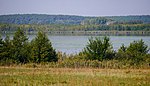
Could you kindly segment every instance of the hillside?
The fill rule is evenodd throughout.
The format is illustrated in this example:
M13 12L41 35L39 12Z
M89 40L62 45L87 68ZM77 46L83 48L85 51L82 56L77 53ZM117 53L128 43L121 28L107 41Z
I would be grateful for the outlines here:
M85 19L86 18L81 16L77 16L61 15L53 15L37 14L16 14L14 15L1 15L0 18L0 23L15 24L81 24L79 23Z
M112 21L116 23L143 23L150 24L150 15L130 16L114 16L98 17L89 17L81 16L65 15L54 15L38 14L15 14L13 15L0 15L0 23L13 24L57 24L74 25L79 25L84 23L85 24L107 24L105 23L110 22Z
M18 28L20 28L26 32L29 33L35 33L39 30L42 30L48 33L52 34L63 35L61 34L67 35L65 34L76 35L118 35L149 35L150 33L150 15L132 16L116 16L98 17L90 17L80 16L62 15L54 15L36 14L16 14L14 15L1 15L0 18L0 33L12 33L16 31L17 31ZM97 32L92 32L95 31Z

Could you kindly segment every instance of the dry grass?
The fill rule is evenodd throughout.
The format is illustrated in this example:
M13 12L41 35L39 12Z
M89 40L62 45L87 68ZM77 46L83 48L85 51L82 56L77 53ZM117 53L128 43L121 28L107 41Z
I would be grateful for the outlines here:
M76 69L70 68L35 68L17 67L0 67L0 86L38 86L36 85L41 86L41 85L48 86L84 86L150 86L150 69L103 69L85 68L80 68Z

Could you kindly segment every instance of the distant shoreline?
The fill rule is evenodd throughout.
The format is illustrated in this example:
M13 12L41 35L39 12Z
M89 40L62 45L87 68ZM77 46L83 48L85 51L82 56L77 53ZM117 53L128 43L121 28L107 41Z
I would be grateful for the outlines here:
M63 35L61 36L65 35L68 36L66 35L71 36L150 36L150 31L117 31L113 30L115 31L43 31L49 35L61 35L59 36ZM1 34L12 34L16 31L1 31ZM28 32L26 31L25 33L31 35L29 34L33 35L31 34L37 34L37 31L32 31Z

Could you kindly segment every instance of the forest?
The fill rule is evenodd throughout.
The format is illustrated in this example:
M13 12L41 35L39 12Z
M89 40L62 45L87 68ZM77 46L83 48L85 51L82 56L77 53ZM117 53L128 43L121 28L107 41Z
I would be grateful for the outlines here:
M59 33L63 33L68 31L72 31L72 34L78 32L78 33L82 32L87 33L85 32L97 31L97 33L100 31L106 31L106 33L109 33L108 35L117 35L118 32L121 35L146 35L146 36L150 34L150 17L149 15L133 16L116 16L98 17L90 17L78 16L60 15L53 15L35 14L18 14L14 15L1 15L0 18L0 33L14 33L19 27L27 33L36 33L40 30L41 30L48 33L57 33L59 36ZM100 35L105 35L103 34L97 34ZM112 32L111 34L109 32L111 31ZM124 33L126 34L121 34ZM86 34L81 34L84 35ZM76 33L75 35L77 35ZM128 34L129 33L131 34Z
M96 17L91 17L83 16L67 15L54 15L38 14L15 14L13 15L0 15L0 23L15 24L57 24L72 25L72 24L75 25L79 25L85 23L83 22L87 23L87 22L91 24L104 24L110 21L116 22L117 23L121 22L121 23L125 22L126 23L140 23L149 24L150 22L150 15L142 15L126 16L112 16Z

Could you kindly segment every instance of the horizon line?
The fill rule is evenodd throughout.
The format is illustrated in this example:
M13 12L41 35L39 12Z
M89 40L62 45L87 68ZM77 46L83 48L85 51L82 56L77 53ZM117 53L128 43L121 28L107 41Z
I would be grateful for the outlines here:
M114 16L150 16L150 14L136 14L122 15L94 15L96 16L92 15L83 15L69 14L50 14L44 13L46 14L42 13L11 13L9 14L0 14L0 16L13 15L60 15L73 16L77 16L90 17L101 17Z

